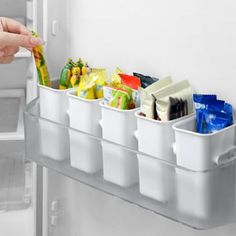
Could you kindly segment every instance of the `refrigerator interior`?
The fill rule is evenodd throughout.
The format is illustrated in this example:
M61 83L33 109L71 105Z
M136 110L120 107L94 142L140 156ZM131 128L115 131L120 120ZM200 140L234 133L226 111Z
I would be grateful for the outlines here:
M35 166L31 163L25 160L24 126L23 123L23 111L27 102L31 101L37 94L35 70L31 54L28 50L21 48L19 52L16 54L14 62L8 65L0 65L0 105L1 109L0 126L0 223L0 234L9 236L20 235L31 236L35 234L35 215L34 208L35 200L33 192L35 191L34 186L35 176L34 172ZM12 2L0 0L0 16L12 18L20 22L30 28L36 28L37 16L35 13L36 1L32 0L21 0Z
M236 106L235 97L234 79L236 72L234 63L236 54L235 33L236 18L235 14L236 4L233 0L221 1L187 0L175 1L171 0L163 1L150 0L146 1L125 0L113 1L72 0L64 1L59 4L54 0L44 0L44 38L46 42L48 66L52 77L57 77L68 56L76 60L79 57L86 59L91 67L106 67L110 73L118 66L129 74L135 71L159 77L171 75L176 82L187 78L197 92L217 94L221 98ZM94 234L99 235L174 235L178 234L202 236L220 235L233 236L235 231L235 224L205 231L196 231L127 203L92 189L66 177L57 174L49 170L45 170L44 187L44 235L78 235L85 236ZM53 210L59 206L59 210Z

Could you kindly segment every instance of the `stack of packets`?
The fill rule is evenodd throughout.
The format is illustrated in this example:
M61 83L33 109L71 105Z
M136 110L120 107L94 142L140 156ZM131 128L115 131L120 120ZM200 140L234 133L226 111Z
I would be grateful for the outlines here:
M157 80L157 79L152 77L143 75L138 73L133 73L133 75L130 75L124 74L124 72L118 68L117 67L112 76L110 83L103 87L104 95L104 104L109 106L123 110L127 110L136 108L140 106L140 95L139 88L142 86L147 86L151 84Z
M229 104L222 100L218 100L216 95L210 95L194 94L193 96L193 100L195 105L196 115L196 131L199 133L206 134L213 133L224 128L229 126L233 124L233 110L232 105Z
M88 73L90 73L90 69L87 63L83 61L83 60L79 58L77 62L73 62L73 60L72 59L68 59L68 61L62 69L61 72L60 77L59 88L60 90L64 90L70 88L78 87L80 82L81 76L85 75Z
M173 82L171 77L167 77L160 80L145 88L145 89L141 88L141 115L142 115L148 118L155 119L161 121L167 121L176 119L192 113L193 113L193 104L192 97L193 91L188 81L186 80L180 82L174 83Z

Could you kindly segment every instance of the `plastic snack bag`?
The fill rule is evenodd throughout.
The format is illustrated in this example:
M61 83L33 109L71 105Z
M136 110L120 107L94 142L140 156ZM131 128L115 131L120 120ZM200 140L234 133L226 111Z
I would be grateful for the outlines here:
M146 88L145 89L141 88L140 89L141 114L148 118L155 119L157 118L155 106L155 99L152 95L152 93L156 92L172 83L172 80L170 76L168 76L154 83Z
M50 77L49 74L46 62L44 55L43 49L42 45L40 45L33 48L33 55L34 57L37 70L38 77L39 81L39 84L50 87L51 85ZM35 37L39 37L38 34L33 31L32 30L32 35Z
M74 65L73 61L71 60L73 59L68 59L68 61L64 67L62 69L60 74L59 87L60 90L68 89L69 84L71 77L72 74L71 71Z
M153 77L145 75L139 73L133 72L133 75L139 78L140 78L141 82L141 87L144 88L145 88L147 87L160 79Z
M96 99L94 92L95 83L94 81L90 79L88 75L85 75L81 76L81 77L77 92L77 96L82 98L89 99Z
M106 70L107 69L92 69L91 71L90 77L94 80L95 84L95 96L97 99L102 98L104 97L103 90L103 86L107 85L109 82L109 76Z
M135 108L135 105L132 99L132 91L130 88L127 90L126 91L125 87L121 88L117 88L109 86L105 86L103 87L104 93L104 104L107 105L124 110L128 109L132 109Z
M233 109L231 105L222 100L217 100L217 96L216 95L194 94L193 96L193 100L195 105L196 113L196 128L197 132L205 134L212 133L231 125L233 122Z
M180 82L173 84L172 84L154 93L153 94L156 100L156 109L157 115L159 120L163 121L167 121L181 117L181 115L186 113L185 110L189 114L193 113L193 103L192 99L193 91L188 81L186 80ZM177 107L173 108L173 104L171 104L171 97L173 100L173 98L178 100L184 102L184 106L182 105L181 109ZM176 103L176 107L177 106L179 106L179 103Z
M72 76L71 76L68 88L72 88L77 87L79 86L80 78L80 68L78 67L73 67L72 70Z
M120 84L121 84L121 79L119 75L120 74L124 72L119 68L117 67L113 73L111 79L111 85L115 87Z
M119 75L121 79L121 83L128 86L129 87L135 90L136 90L140 89L138 88L141 87L141 83L139 78L135 76L131 76L126 74L123 74L119 73Z

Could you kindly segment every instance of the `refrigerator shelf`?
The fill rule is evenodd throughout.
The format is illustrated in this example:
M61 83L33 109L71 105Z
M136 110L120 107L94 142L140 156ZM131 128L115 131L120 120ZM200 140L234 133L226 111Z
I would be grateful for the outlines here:
M60 124L41 117L40 116L40 106L39 99L34 99L27 107L24 113L26 148L26 159L34 162L42 166L56 171L64 175L103 192L122 199L143 208L195 229L207 229L235 222L236 220L236 189L235 181L236 177L235 152L230 152L225 154L225 160L208 170L200 171L195 171L181 167L151 156L114 143L104 139L70 128L66 125ZM106 165L109 165L109 157L114 157L118 152L117 159L123 154L124 160L117 160L117 163L110 163L114 167L116 165L119 176L115 176L122 182L122 167L118 161L120 161L124 164L128 163L126 159L136 157L138 162L137 171L139 175L139 181L128 187L122 187L104 180L102 168L94 173L87 173L71 166L70 151L73 150L73 157L77 153L78 157L77 162L81 161L81 155L86 155L86 152L92 152L93 146L100 147L103 151L103 162L106 161ZM69 142L70 150L62 150ZM104 160L104 149L107 157Z

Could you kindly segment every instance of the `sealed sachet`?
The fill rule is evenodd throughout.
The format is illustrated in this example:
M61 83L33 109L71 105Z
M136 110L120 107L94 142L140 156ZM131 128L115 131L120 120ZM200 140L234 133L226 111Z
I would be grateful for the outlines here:
M132 103L128 106L133 108L141 106L140 105L140 95L139 88L141 85L140 79L137 77L125 74L123 73L121 69L117 68L116 69L112 75L110 85L115 88L131 91L132 101ZM128 108L130 109L132 108Z
M121 79L119 75L120 74L124 73L121 69L117 67L113 73L111 79L111 85L115 87L120 84L121 84Z
M107 69L100 68L102 69L92 68L91 71L90 76L93 81L94 79L95 84L95 88L94 86L95 91L94 91L96 99L102 98L104 97L103 90L103 86L107 85L110 81L109 75L108 74L106 70Z
M37 70L38 78L39 80L39 84L42 85L50 87L51 85L50 77L47 66L46 61L45 59L42 45L39 45L33 48L33 55L34 57ZM33 31L32 32L32 36L37 37L39 37L39 35Z
M133 75L139 78L140 78L141 83L141 87L144 88L148 87L150 85L159 80L158 78L145 75L139 73L133 72Z
M129 88L128 87L118 88L110 86L105 86L103 87L104 93L104 104L112 107L121 109L122 110L132 109L135 108L135 105L132 98L132 90Z
M232 105L222 100L218 100L216 95L194 94L193 96L193 100L195 105L196 115L196 131L200 133L205 134L212 133L222 129L233 124L233 109Z
M82 98L89 99L96 99L94 91L95 83L94 81L90 79L88 75L87 74L82 76L81 77L80 84L79 84L77 92L77 96Z
M192 100L193 90L191 86L187 80L182 81L177 83L174 83L158 91L153 93L153 95L156 100L156 110L158 118L158 120L163 121L167 121L179 118L186 115L193 113L193 102Z
M140 89L138 88L141 87L141 82L139 78L138 77L125 74L123 74L119 73L118 75L120 76L121 80L121 84L127 85L129 87L135 90L136 90Z
M141 108L141 114L146 117L148 118L155 119L157 118L156 114L155 103L155 99L152 95L152 93L156 92L172 83L172 78L169 76L164 78L143 89L144 88L140 88L140 92Z

